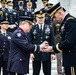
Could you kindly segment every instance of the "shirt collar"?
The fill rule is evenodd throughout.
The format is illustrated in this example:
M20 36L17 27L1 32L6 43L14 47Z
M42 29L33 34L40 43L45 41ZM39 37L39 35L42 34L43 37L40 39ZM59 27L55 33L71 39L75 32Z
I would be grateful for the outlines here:
M41 27L41 25L42 25L42 30L44 26L44 23L42 24L38 24L39 26L40 29Z
M6 30L4 33L2 30L0 30L3 35L5 33L6 35Z

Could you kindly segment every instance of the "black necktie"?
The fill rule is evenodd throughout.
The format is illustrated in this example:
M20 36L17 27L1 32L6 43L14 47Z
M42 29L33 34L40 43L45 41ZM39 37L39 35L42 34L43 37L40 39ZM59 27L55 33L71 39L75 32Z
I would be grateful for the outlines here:
M42 25L40 25L40 30L42 33Z
M3 33L3 36L5 36L5 33Z

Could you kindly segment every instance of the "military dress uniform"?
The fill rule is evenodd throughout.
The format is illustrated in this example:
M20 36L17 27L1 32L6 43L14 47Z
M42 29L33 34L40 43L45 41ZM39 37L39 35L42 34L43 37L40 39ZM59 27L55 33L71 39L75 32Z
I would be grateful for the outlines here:
M0 18L5 18L6 16L7 10L9 10L5 7L1 7L0 10ZM6 2L1 0L1 4L6 4Z
M30 17L34 17L34 11L35 10L26 8L24 14L26 16Z
M10 50L10 43L11 37L11 33L7 31L5 32L4 33L1 29L0 32L0 74L1 72L1 66L3 69L3 75L8 75L7 68L7 64Z
M65 69L65 74L68 75L76 75L76 59L75 61L76 53L76 35L75 37L76 33L76 18L72 16L68 13L64 16L64 20L63 18L61 25L60 26L60 31L61 39L59 43L58 42L54 48L53 46L53 48L56 53L61 52L62 52L63 58L63 65ZM54 16L52 15L56 12L55 11L61 8L60 3L58 3L54 6L52 6L54 7L47 12L50 13L50 16Z
M2 12L0 17L2 18L6 18L6 16L8 9L6 8L0 8L0 12Z
M37 3L36 5L37 0L24 0L24 7L26 7L26 3L29 1L33 2L32 3L32 7L33 9L37 8Z
M50 44L48 45L54 45L55 43L54 42L54 38L53 34L52 29L49 25L45 24L44 25L43 30L42 32L39 28L39 25L37 24L33 26L29 34L30 34L30 39L32 44L38 44L38 45L45 41L46 41ZM39 75L41 65L41 61L43 65L43 71L45 75L51 75L51 60L50 55L55 53L50 53L40 52L36 52L38 53L34 53L35 59L34 57L33 66L33 75ZM46 68L47 68L47 69L46 70Z
M18 26L18 17L17 12L13 10L13 11L10 12L8 9L7 16L9 23L9 25L15 25L17 26L13 29L8 29L8 31L13 32Z
M8 64L8 68L7 69L10 73L10 75L23 75L29 73L29 60L30 52L35 52L39 51L40 47L37 45L33 45L31 44L29 39L27 35L27 33L26 33L19 27L16 31L15 29L15 33L14 31L11 37L11 41L10 52ZM25 20L26 19L28 18L24 18L24 22Z

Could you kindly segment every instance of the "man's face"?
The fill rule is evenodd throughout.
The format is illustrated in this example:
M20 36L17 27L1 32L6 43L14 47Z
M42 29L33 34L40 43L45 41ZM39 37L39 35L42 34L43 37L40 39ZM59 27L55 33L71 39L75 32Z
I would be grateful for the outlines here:
M7 30L8 28L8 24L3 24L2 23L1 28Z
M54 14L53 19L53 20L55 23L59 23L59 25L62 21L61 15L58 11Z
M6 4L2 4L4 3L1 4L4 9Z
M43 2L43 5L45 8L47 3L48 5L48 2Z
M29 32L31 28L31 25L27 22L26 21L22 24L24 25L24 30L25 32Z
M28 9L31 9L32 7L31 3L30 5L29 3L27 6Z
M45 20L45 17L36 17L36 19L39 24L43 24Z

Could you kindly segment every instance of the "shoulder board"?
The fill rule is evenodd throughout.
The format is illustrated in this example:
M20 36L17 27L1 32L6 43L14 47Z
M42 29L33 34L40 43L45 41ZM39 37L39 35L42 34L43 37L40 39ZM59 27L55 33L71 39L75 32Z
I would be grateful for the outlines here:
M68 17L67 20L71 20L75 18L72 17Z

